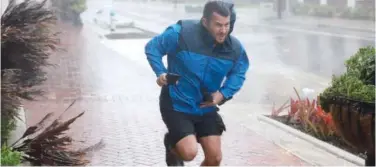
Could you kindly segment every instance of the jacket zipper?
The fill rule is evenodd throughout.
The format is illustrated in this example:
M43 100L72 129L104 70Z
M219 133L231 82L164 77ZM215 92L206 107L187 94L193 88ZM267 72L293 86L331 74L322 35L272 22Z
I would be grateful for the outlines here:
M204 71L203 81L201 82L202 86L201 87L205 86L204 85L205 80L207 71L207 68L210 60L210 56L208 56L208 59L207 59ZM200 114L203 115L203 114L202 110ZM205 94L202 94L202 98L204 95ZM204 93L206 92L202 92L200 93Z
M204 71L203 81L200 83L203 84L204 84L207 72L208 65L211 59L210 55L209 57L208 55L208 59L207 59ZM215 47L213 47L212 51L214 54L215 49L214 51ZM203 112L199 113L202 115L203 115ZM205 85L201 85L203 86ZM204 91L203 93L205 93Z

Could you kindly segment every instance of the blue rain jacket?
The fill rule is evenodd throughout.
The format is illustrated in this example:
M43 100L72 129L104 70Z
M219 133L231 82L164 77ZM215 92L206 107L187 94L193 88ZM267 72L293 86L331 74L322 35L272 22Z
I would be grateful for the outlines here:
M245 80L246 73L249 67L249 61L245 50L239 41L234 37L229 34L224 43L215 45L215 40L203 26L199 20L181 20L170 26L161 34L156 36L147 43L145 47L145 53L150 65L158 78L162 73L173 73L182 75L177 85L168 85L168 91L172 102L172 106L175 111L196 115L202 115L208 112L219 110L216 106L210 107L200 108L200 103L202 103L204 93L212 93L217 91L221 92L226 100L231 99L241 88ZM167 55L168 69L163 65L162 56ZM231 22L234 23L236 19L232 19Z

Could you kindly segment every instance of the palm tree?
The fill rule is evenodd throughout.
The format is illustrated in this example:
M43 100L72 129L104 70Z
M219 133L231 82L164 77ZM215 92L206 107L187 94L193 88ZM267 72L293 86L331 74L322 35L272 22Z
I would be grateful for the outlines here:
M59 49L59 33L55 29L57 19L54 12L44 6L48 0L40 2L29 0L16 4L15 0L11 0L9 4L1 18L1 112L1 133L2 141L6 141L7 132L15 119L17 119L18 111L22 99L31 100L42 94L42 90L36 89L35 86L40 85L46 79L45 74L44 67L52 65L48 61L51 54ZM46 120L53 114L49 113L37 125L29 127L20 139L11 145L12 151L19 151L24 152L23 158L29 161L32 165L67 166L86 165L89 161L83 158L85 154L98 146L101 146L101 142L91 147L80 150L74 150L68 149L72 139L68 136L63 136L64 132L68 130L70 125L78 118L84 114L82 113L63 123L58 117L45 129Z

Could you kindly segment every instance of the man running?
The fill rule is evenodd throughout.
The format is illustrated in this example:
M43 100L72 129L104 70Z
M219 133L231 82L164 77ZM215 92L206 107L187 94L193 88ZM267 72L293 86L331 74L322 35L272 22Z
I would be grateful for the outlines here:
M205 5L201 20L181 20L170 26L161 34L149 41L145 47L145 53L150 64L157 77L157 84L162 87L160 98L160 110L162 118L168 129L164 141L166 149L166 162L168 166L184 166L183 161L190 161L194 159L198 151L197 142L199 142L204 150L205 158L201 165L206 166L219 166L222 158L221 147L221 136L223 131L225 131L225 126L220 115L216 112L220 109L216 105L220 105L229 100L240 90L244 82L249 65L248 58L244 49L240 42L234 37L229 35L232 30L235 19L235 14L233 11L233 4L226 3L222 1L209 1ZM168 83L169 73L180 75L178 82L172 84ZM162 57L167 54L168 66L167 70L163 64Z

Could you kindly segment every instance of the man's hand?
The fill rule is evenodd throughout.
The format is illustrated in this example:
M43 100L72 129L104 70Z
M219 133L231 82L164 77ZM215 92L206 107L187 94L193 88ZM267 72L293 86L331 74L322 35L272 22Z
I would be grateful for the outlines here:
M213 101L209 102L204 102L200 104L200 106L201 108L213 106L218 105L224 98L224 96L218 91L216 92L215 92L211 94L213 98Z
M161 74L158 78L157 81L156 81L159 86L161 87L167 85L167 76L166 78L167 74L165 73Z

